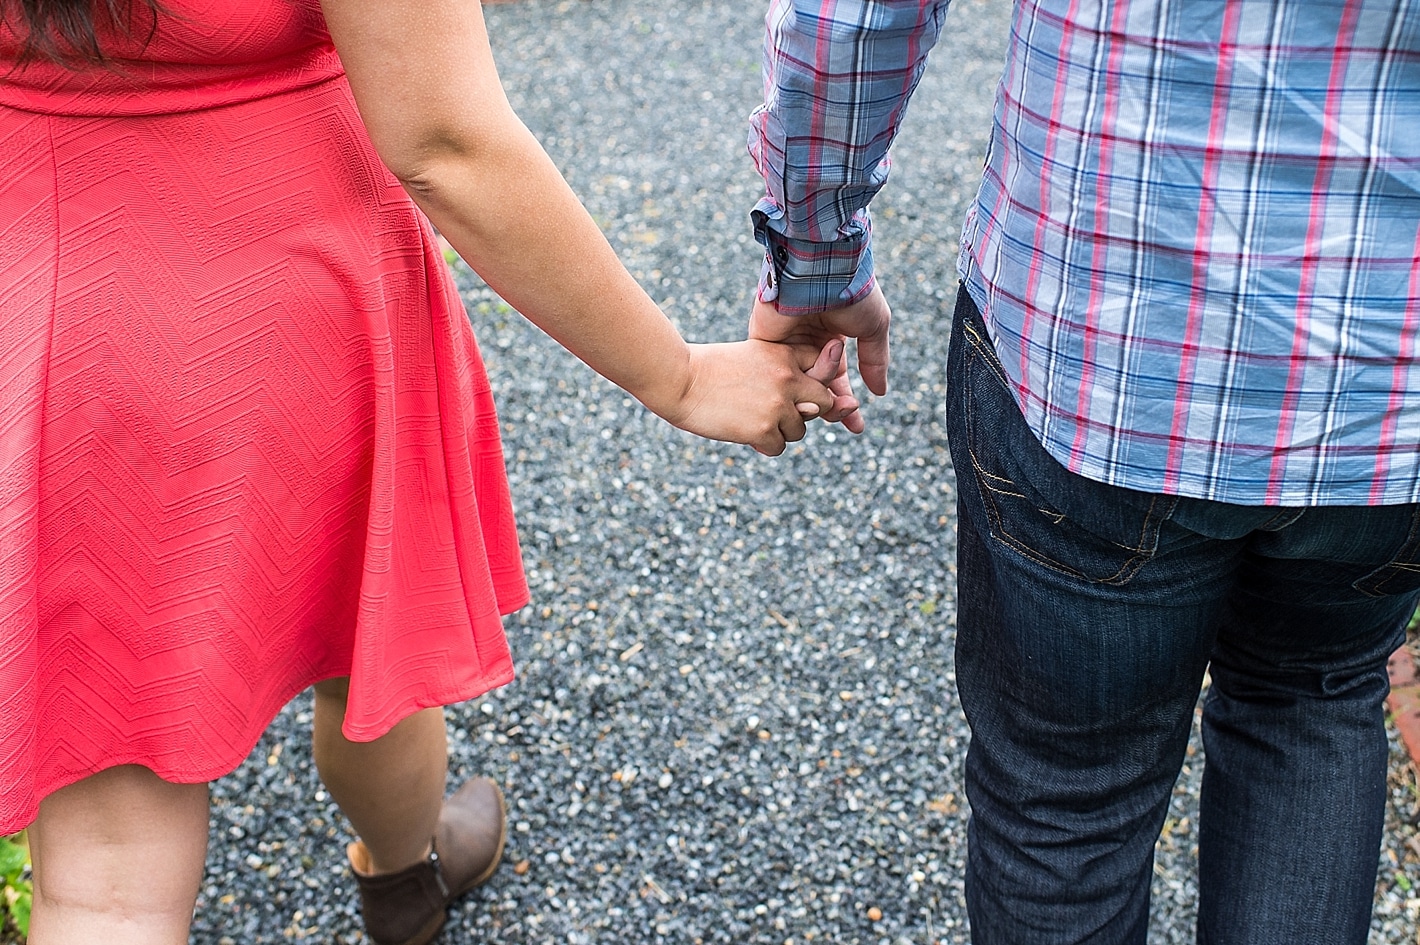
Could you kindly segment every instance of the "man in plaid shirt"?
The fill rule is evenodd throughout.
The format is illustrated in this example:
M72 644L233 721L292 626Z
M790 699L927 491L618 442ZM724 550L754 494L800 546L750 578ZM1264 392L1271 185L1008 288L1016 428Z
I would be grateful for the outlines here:
M1361 943L1367 936L1385 802L1387 657L1402 641L1420 586L1420 0L1017 0L981 187L964 226L946 416L959 487L957 682L973 735L965 766L971 818L966 892L975 943L1144 942L1153 850L1180 767L1205 670L1211 677L1203 718L1206 759L1200 822L1200 942ZM887 150L945 18L947 0L773 0L766 51L766 104L753 115L750 148L768 189L752 215L767 258L750 332L762 338L857 336L864 383L885 392L889 310L873 274L868 203L888 177Z

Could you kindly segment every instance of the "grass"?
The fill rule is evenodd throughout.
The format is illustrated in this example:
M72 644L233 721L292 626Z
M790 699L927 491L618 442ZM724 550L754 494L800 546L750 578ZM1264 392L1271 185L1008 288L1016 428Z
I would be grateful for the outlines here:
M10 837L0 838L0 943L23 943L28 933L32 900L32 886L30 878L30 859L25 834L21 833Z

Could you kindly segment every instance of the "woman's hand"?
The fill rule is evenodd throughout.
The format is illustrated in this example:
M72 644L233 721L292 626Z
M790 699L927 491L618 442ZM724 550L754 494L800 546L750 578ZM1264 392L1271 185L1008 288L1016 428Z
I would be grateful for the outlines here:
M805 433L806 419L825 413L835 405L835 395L825 384L839 373L844 349L842 341L832 340L820 351L808 345L790 345L751 340L736 343L690 345L688 369L680 388L660 398L647 398L646 405L673 425L700 436L750 445L765 455L778 456L789 442L801 440Z
M750 317L749 336L763 340L801 344L822 345L831 338L857 338L859 373L869 390L880 397L886 394L889 362L889 331L891 312L880 287L875 284L868 296L853 304L808 315L788 316L780 315L772 303L756 301ZM846 361L840 360L839 373L828 382L840 399L832 410L821 415L824 420L841 422L851 433L861 433L865 426L848 378Z

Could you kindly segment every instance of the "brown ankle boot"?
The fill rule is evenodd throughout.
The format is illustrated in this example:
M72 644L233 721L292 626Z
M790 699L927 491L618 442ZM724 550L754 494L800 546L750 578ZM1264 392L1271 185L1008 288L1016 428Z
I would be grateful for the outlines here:
M471 779L443 803L429 858L395 873L371 874L369 852L359 840L349 845L347 853L360 890L364 920L369 938L377 945L425 945L435 937L446 920L448 905L456 898L490 879L499 862L506 838L506 814L502 794L496 783L487 778Z

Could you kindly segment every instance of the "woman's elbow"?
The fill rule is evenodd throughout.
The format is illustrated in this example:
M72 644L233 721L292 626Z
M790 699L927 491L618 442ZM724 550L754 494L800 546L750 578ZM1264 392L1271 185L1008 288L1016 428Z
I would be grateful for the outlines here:
M383 163L401 184L414 193L429 193L435 190L450 166L467 162L479 149L475 143L460 136L445 134L410 134L397 144L376 148Z
M498 139L504 135L499 122L486 115L472 121L466 115L454 116L398 116L394 120L368 124L371 139L380 158L395 177L409 189L426 190L450 167L464 167L484 159L496 149Z

